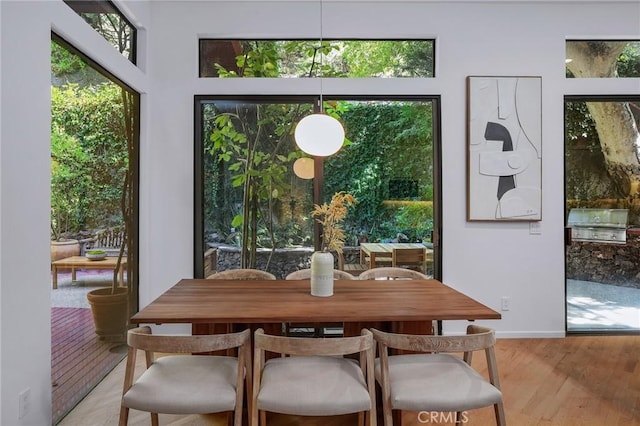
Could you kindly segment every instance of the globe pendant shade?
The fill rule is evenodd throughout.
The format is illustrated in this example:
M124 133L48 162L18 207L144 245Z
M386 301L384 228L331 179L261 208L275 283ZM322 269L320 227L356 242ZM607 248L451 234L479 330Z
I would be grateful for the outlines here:
M339 151L343 144L345 135L344 130L340 122L336 119L325 114L311 114L300 120L295 129L294 138L299 148L304 152L310 155L323 157L332 155Z
M295 175L302 179L312 179L314 176L314 160L308 157L304 157L296 160L293 165L293 168Z

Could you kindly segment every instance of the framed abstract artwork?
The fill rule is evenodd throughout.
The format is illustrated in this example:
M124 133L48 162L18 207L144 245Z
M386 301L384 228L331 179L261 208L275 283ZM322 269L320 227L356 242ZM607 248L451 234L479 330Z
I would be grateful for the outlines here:
M467 84L467 221L540 221L542 217L542 174L541 77L494 77L468 76Z

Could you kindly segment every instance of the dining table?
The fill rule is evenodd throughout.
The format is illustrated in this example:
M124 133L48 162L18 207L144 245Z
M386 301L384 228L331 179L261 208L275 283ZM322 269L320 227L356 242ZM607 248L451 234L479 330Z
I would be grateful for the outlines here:
M129 319L134 324L158 324L179 323L192 324L192 334L210 334L228 331L229 324L241 324L273 330L277 330L283 322L344 322L346 335L348 329L359 331L354 325L387 323L411 326L446 320L496 320L501 318L501 314L471 297L437 280L335 280L334 285L334 295L327 297L318 297L310 295L310 280L211 280L186 278L179 281Z
M426 252L426 258L430 260L433 256L433 250L420 243L360 243L360 263L363 265L367 265L371 269L384 265L385 266L391 266L393 250L396 249L400 250L407 249L424 248Z

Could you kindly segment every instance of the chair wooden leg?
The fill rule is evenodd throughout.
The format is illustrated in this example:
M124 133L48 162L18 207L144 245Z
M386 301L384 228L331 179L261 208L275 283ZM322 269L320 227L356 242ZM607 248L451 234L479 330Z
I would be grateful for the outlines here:
M119 426L127 426L128 422L129 408L122 406L121 407L119 421Z
M358 425L367 426L376 426L377 424L377 420L376 413L375 413L371 411L367 411L365 412L359 412L358 415Z
M159 426L159 418L158 413L151 413L151 422L152 426Z
M506 426L506 421L503 404L502 402L499 403L494 405L494 409L496 417L496 422L498 426Z
M387 425L385 421L385 426L398 426L402 426L402 411L400 410L392 410L392 413L389 418L390 423Z
M266 418L266 411L261 411L260 414L260 424L261 426L265 426L267 425Z
M257 410L257 409L252 406L253 405L252 403L249 407L249 426L260 426L258 419L259 419L259 414Z

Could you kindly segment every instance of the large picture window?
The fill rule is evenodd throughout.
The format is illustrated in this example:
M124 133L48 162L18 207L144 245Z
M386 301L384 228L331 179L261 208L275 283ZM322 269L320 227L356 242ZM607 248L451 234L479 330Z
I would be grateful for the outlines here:
M325 99L324 108L339 118L346 130L346 141L341 150L331 157L310 159L316 166L309 176L296 169L296 161L306 156L293 141L293 130L298 121L313 110L313 105L320 101L315 97L288 98L280 97L227 98L198 96L195 100L197 122L196 127L196 276L204 276L211 268L211 249L219 253L236 250L246 254L247 260L243 267L259 267L283 277L287 267L299 269L298 263L317 246L319 236L314 231L313 206L329 200L335 193L343 191L354 196L357 202L349 211L344 223L347 246L357 248L360 242L421 242L430 246L436 218L433 207L438 195L436 161L438 100L434 98L410 99L381 98L357 99ZM300 258L291 264L272 258L276 250L300 250ZM227 260L215 259L218 264L231 261L227 252ZM259 259L261 252L270 254Z

